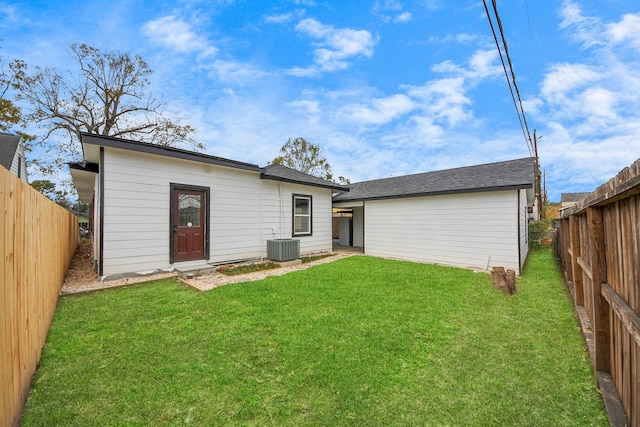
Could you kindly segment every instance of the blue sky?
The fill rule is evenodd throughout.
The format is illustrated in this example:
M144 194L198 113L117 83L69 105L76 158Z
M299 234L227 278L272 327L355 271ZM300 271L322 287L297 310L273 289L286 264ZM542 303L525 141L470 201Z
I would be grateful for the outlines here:
M512 102L481 0L275 1L75 1L0 0L0 53L5 61L20 57L31 66L55 67L62 71L75 69L69 51L70 43L85 43L106 51L128 51L142 55L153 70L152 89L168 113L198 128L197 138L210 154L262 165L272 160L289 137L302 137L322 147L335 175L358 181L526 157L530 155ZM511 0L497 2L530 130L536 129L549 198L559 202L561 192L591 191L640 157L640 2L636 0L569 0L559 1Z

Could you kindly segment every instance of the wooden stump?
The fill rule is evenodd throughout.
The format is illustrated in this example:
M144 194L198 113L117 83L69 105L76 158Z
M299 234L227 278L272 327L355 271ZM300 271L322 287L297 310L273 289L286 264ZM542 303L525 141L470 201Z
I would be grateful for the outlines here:
M491 274L491 279L496 288L508 295L513 295L515 292L515 270L509 270L505 271L504 267L493 267Z
M514 294L516 290L515 281L516 275L514 270L510 269L506 271L506 278L507 286L509 291L509 295L513 295Z

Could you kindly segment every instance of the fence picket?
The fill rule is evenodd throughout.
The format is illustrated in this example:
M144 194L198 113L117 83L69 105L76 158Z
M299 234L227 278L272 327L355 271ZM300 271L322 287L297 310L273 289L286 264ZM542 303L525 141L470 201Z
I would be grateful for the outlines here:
M619 398L619 413L608 412L612 420L621 419L618 415L626 415L630 426L640 427L640 334L639 330L640 290L640 158L630 167L623 170L613 178L588 195L574 207L564 212L560 222L561 231L557 234L564 240L556 245L564 269L567 278L574 282L575 290L582 280L582 301L578 300L579 294L575 292L576 306L583 305L594 332L596 344L594 366L597 372L610 372Z
M23 405L45 341L66 271L76 250L78 239L77 219L74 215L54 203L6 170L0 166L0 264L0 279L2 283L0 309L0 414L0 426L18 426Z

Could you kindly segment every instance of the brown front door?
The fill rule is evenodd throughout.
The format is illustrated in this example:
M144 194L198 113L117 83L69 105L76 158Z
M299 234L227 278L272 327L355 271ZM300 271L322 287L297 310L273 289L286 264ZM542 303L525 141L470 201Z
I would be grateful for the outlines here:
M198 189L188 188L172 187L172 216L172 262L176 262L205 259L205 248L207 224L206 223L206 209L208 204L207 197L207 191Z

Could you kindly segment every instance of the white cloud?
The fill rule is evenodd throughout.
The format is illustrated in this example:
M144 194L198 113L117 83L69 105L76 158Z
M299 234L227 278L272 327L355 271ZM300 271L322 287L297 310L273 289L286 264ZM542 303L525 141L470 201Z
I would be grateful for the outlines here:
M175 16L171 15L150 21L143 25L142 30L145 35L155 41L177 51L186 53L193 52L200 52L206 55L211 55L216 53L217 49L209 44L205 38L198 35L192 29L190 24Z
M403 6L399 1L393 0L386 0L382 2L379 1L375 2L372 9L372 13L378 16L381 20L385 22L404 23L410 21L412 16L410 12L403 11Z
M297 77L314 77L320 75L320 70L312 66L308 67L295 67L285 70L285 74L291 75Z
M24 25L24 22L20 22L16 6L0 3L0 16L2 17L0 26L12 25L18 22Z
M296 19L300 19L306 12L303 8L295 11L287 13L276 15L270 15L265 17L265 21L269 23L274 23L279 24L289 22Z
M600 75L598 71L589 66L582 64L574 64L560 63L552 66L546 75L541 85L541 94L547 101L556 104L561 104L567 101L567 97L569 93L581 88L588 86L598 79Z
M293 108L303 112L311 116L318 116L321 112L320 106L318 101L314 100L297 100L287 103L287 106L293 107Z
M316 72L333 72L345 69L350 66L349 60L358 57L371 57L376 41L369 31L363 30L356 30L348 28L338 29L328 25L324 25L316 20L309 18L299 21L295 27L297 31L315 39L314 64L313 68L294 68L288 72L296 76L312 75Z
M480 79L498 75L504 71L498 63L498 54L494 48L490 50L479 50L474 53L470 59L469 62L470 67L467 73L467 76L475 79Z
M542 133L544 137L540 146L543 167L548 170L548 182L557 192L590 191L595 189L594 183L604 183L621 169L634 161L640 152L640 112L637 107L640 103L640 79L636 73L640 62L637 56L637 50L640 46L640 14L628 14L621 17L617 22L605 23L599 17L586 16L575 1L564 1L560 10L562 20L560 27L585 50L584 58L580 62L551 64L540 85L539 97L535 99L534 108L530 110L538 121L545 123Z
M404 12L394 17L394 22L397 23L404 23L410 21L412 16L410 12Z
M624 15L622 20L620 22L607 25L607 32L610 39L613 43L619 44L625 42L636 49L640 49L640 13L638 14L630 14Z
M448 60L432 66L432 71L444 74L459 75L472 80L481 80L488 77L498 76L503 73L503 69L498 63L498 54L494 49L488 50L481 49L474 52L468 61L468 67L466 68Z
M202 66L206 69L210 70L216 77L220 81L226 83L232 83L241 85L253 83L269 75L270 74L253 65L236 61L229 61L217 60L209 64Z
M477 41L479 37L478 36L466 33L460 33L458 34L449 34L445 36L429 36L428 42L435 45L450 44L455 43L463 45L468 45L473 43Z
M616 114L614 111L616 100L615 94L605 89L596 87L597 88L589 88L582 93L580 97L582 105L584 105L584 110L587 115L600 117L603 118L616 118Z
M345 106L338 111L338 115L342 120L355 122L361 125L381 125L389 122L400 116L409 112L414 108L414 104L410 98L402 94L396 94L385 98L377 98L373 99L367 104L354 104Z
M466 80L462 77L454 77L452 78L445 78L432 81L422 86L414 87L409 87L407 93L411 96L419 100L421 109L433 122L439 122L451 127L468 120L472 118L472 113L469 108L471 101L467 95Z
M562 21L560 25L561 29L571 28L570 35L573 39L583 44L584 47L590 47L602 44L601 37L601 23L597 18L584 16L581 9L578 4L571 0L564 0L561 5L560 14Z

